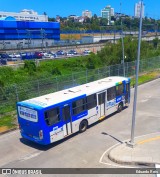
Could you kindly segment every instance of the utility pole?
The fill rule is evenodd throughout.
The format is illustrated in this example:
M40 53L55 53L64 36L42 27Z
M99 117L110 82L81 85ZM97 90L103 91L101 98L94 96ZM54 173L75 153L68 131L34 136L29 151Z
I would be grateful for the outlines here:
M133 109L132 118L131 136L131 139L129 143L128 144L129 146L133 148L135 144L134 141L135 128L136 114L137 98L138 82L139 67L140 55L141 42L142 28L142 16L143 4L143 0L141 0L141 5L140 18L139 31L138 46L137 60L136 63L136 80L135 84L134 97Z
M125 64L124 57L125 59L124 54L124 44L123 31L122 19L122 15L121 8L122 3L120 1L120 6L121 20L121 33L122 47L122 54L123 68L123 75L125 78Z

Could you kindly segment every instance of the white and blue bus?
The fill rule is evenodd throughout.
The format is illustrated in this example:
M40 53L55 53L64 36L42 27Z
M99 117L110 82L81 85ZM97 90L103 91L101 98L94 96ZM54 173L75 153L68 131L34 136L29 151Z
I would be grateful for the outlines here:
M124 106L127 106L130 102L130 78L120 77L109 77L103 79L92 82L82 85L38 97L17 103L17 107L18 119L20 130L22 137L40 144L46 145L55 142L64 138L78 131L83 132L87 129L88 126L98 121L104 119L108 115L116 111L120 112Z

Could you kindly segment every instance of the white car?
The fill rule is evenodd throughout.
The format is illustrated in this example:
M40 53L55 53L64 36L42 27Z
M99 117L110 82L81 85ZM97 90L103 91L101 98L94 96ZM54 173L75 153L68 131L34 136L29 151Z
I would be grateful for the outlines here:
M15 56L16 55L12 54L7 55L12 58L15 57Z
M44 57L47 58L56 58L56 56L52 54L45 54Z
M21 57L20 54L15 54L16 59L17 58L20 58Z
M12 53L14 54L9 54L9 57L14 58L20 58L22 56L20 54Z
M92 52L89 50L84 50L83 54L90 54Z
M66 55L69 56L74 56L74 54L70 52L67 52Z

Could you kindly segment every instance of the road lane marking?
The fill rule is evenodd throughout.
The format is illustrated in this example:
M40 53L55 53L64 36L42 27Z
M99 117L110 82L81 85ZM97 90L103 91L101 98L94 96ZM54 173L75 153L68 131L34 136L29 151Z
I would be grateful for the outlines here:
M160 140L160 136L156 136L158 137L151 138L141 141L140 141L135 144L142 144L146 143L157 140Z
M26 155L26 156L19 159L21 162L27 160L31 159L40 155L43 151L39 151L41 152L34 152L36 153Z

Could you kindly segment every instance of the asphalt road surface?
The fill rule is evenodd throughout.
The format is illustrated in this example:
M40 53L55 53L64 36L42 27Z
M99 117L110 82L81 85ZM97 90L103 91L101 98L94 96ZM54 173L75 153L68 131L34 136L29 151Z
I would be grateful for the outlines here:
M130 139L131 129L133 103L133 88L131 94L131 103L129 107L125 109L121 112L108 117L102 121L88 128L86 132L82 133L78 133L68 138L57 143L52 144L48 146L41 146L21 138L19 131L16 131L6 134L0 136L0 168L113 168L122 167L117 164L112 163L108 159L108 163L101 163L100 160L105 151L116 144L128 139ZM160 101L160 79L158 79L143 85L139 86L138 91L138 100L137 105L136 124L135 137L157 132L160 131L160 109L159 105ZM99 176L103 177L108 176L136 176L134 175L116 175L96 174L94 175L82 175L88 177L89 176ZM60 175L55 175L44 175L47 176L64 176L64 174ZM76 176L67 174L65 177ZM145 177L148 175L140 175ZM20 175L12 175L15 176L22 176ZM78 177L83 176L79 174Z

